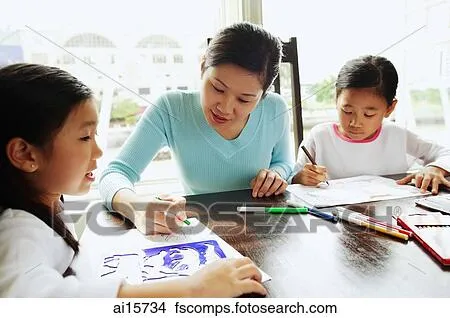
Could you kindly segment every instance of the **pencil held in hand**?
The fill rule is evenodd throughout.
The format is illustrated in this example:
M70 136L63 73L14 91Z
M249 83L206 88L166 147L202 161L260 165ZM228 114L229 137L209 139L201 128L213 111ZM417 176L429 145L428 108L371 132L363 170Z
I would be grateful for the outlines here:
M301 148L312 164L313 166L307 168L310 170L318 174L325 174L327 173L321 170L323 169L316 169L319 168L319 167L312 156L309 152L303 144L301 147ZM328 186L329 184L328 179L327 181L326 179L322 181L325 182ZM306 169L306 166L305 167Z
M191 224L189 220L185 219L184 220L178 216L176 216L177 219L187 225L190 225ZM158 196L156 196L155 199L157 200L164 201L164 199Z

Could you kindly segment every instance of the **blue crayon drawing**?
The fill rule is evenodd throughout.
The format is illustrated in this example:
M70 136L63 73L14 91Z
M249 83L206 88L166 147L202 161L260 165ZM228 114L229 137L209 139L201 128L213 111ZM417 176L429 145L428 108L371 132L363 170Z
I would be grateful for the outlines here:
M201 241L160 247L150 248L143 250L145 254L143 261L142 276L143 281L155 280L164 278L173 277L188 276L192 274L203 266L219 259L226 257L219 244L214 240Z
M123 254L116 254L104 258L102 266L102 270L99 277L112 276L116 274L122 275L122 272L121 270L124 266L123 270L125 271L128 269L123 264L129 261L133 262L139 258L139 254L135 253L127 253ZM124 276L127 277L126 273L123 273Z
M216 260L226 258L225 254L215 239L195 242L184 243L159 247L148 248L141 251L141 253L132 253L114 254L104 258L100 275L100 277L118 277L127 279L131 283L135 283L176 277L189 276L198 270L203 266Z

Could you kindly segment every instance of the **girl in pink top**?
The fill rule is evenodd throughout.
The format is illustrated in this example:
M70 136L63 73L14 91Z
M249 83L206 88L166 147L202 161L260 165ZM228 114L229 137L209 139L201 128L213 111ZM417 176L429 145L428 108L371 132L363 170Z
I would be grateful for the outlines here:
M396 182L400 184L406 184L414 179L417 187L424 191L431 185L433 194L437 193L439 184L450 187L450 182L445 179L450 170L450 150L425 139L405 129L384 121L394 110L398 100L395 98L398 81L397 71L391 62L384 57L376 56L365 56L348 61L340 70L336 83L336 103L339 119L339 123L326 123L315 126L311 131L308 137L302 144L310 153L316 164L311 163L303 151L299 149L296 165L291 183L299 183L305 185L317 185L328 178L333 179L365 175L383 175L404 173L416 162L425 166L418 172L411 174Z

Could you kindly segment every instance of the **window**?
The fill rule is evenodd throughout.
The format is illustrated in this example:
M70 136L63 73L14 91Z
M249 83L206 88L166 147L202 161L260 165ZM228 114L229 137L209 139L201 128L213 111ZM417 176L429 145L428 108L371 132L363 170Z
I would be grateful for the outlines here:
M153 63L158 64L162 64L166 63L167 57L166 59L166 55L162 54L157 54L153 55Z
M41 64L48 64L49 61L48 56L46 53L32 53L31 59L32 63Z
M81 59L86 63L91 64L95 64L93 61L92 57L90 56L85 56Z
M177 64L183 63L183 56L178 54L176 55L174 55L173 60L174 63Z
M450 42L447 25L450 17L450 0L438 1L417 0L411 1L398 1L380 0L377 6L372 6L368 15L366 2L349 0L320 2L278 1L263 0L263 15L264 27L285 39L294 36L298 39L300 73L304 131L306 137L311 127L318 123L337 119L334 102L334 92L333 85L340 67L349 59L368 54L385 56L393 62L399 74L399 85L397 91L398 104L393 119L400 124L427 137L450 146L450 142L444 131L450 129L450 106L448 100L448 49ZM283 77L286 71L282 68L279 75ZM318 58L317 52L321 52L322 58ZM390 23L380 23L381 19ZM286 23L286 21L295 21L295 23Z
M172 49L175 48L181 48L181 47L177 40L169 36L161 34L154 34L145 37L139 41L136 47L141 48L153 48L151 49L158 48Z
M22 47L19 45L11 45L0 43L0 66L6 65L9 64L22 62L24 60L24 56Z
M99 34L89 33L82 33L84 34L79 34L72 37L63 45L66 47L75 47L80 48L78 47L93 48L106 48L111 47L109 48L116 47L111 40L106 37Z
M444 78L450 78L450 41L442 50L440 56L440 75Z
M150 88L148 87L144 88L139 88L138 90L138 94L141 95L150 95Z
M70 15L67 6L61 6L57 0L49 0L44 3L29 3L25 13L20 2L10 1L6 9L0 10L0 64L19 62L31 62L35 59L60 67L70 72L91 87L94 91L101 107L98 141L103 148L103 156L98 162L98 175L118 153L123 143L134 128L128 118L139 116L150 104L149 101L171 88L183 89L199 87L200 81L198 74L199 58L206 48L199 45L224 25L237 21L237 13L230 13L230 5L224 0L192 1L167 0L156 3L143 0L137 0L132 9L127 2L120 2L108 11L108 19L99 19L99 12L104 12L104 4L86 0L79 0L76 5L70 7ZM155 162L150 163L141 176L141 182L150 185L144 191L172 192L173 188L180 189L176 167L165 149ZM133 111L127 116L116 116L109 122L104 121L112 112L113 105L120 103L125 110L129 108ZM196 12L201 19L193 19L184 12ZM94 197L98 195L94 184L93 191L90 195ZM35 54L47 54L47 59Z
M73 64L75 63L75 59L72 55L66 54L64 54L62 58L62 64L67 64L65 65Z
M194 58L202 53L201 49L190 44L199 43L212 34L220 27L222 0L213 0L198 2L189 2L169 0L160 2L155 6L153 1L137 0L134 9L130 11L129 3L123 2L108 11L109 19L99 19L98 12L104 12L104 5L87 0L79 0L76 6L71 6L69 15L68 8L60 5L56 0L50 0L40 4L27 4L28 9L25 13L20 2L9 2L5 10L0 10L0 64L8 64L18 62L37 62L57 66L67 70L91 87L94 91L101 107L101 119L111 112L113 102L128 101L121 107L133 109L131 115L138 116L149 106L149 101L166 91L166 87L198 87L198 61ZM104 155L98 163L98 174L116 156L120 148L133 129L128 118L118 118L109 123L100 122L98 140L103 147ZM153 181L149 191L161 191L172 192L171 187L181 189L177 180L176 167L165 149L157 161L151 163L141 176L142 182ZM198 13L203 19L193 20L184 13L193 10ZM182 71L183 77L175 76L181 71L174 69L189 63ZM171 17L176 23L168 23L167 16ZM171 83L172 79L176 79L178 83ZM23 27L28 25L33 31ZM175 4L178 9L173 11ZM95 68L90 66L95 62ZM172 76L166 77L166 72Z

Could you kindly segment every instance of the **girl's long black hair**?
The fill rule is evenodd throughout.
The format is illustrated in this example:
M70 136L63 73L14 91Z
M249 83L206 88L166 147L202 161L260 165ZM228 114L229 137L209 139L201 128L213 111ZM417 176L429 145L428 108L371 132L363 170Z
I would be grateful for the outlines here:
M60 235L76 254L79 250L79 243L67 228L57 212L62 210L62 204L56 207L49 207L40 201L42 194L27 178L25 174L10 163L6 153L6 146L12 138L18 137L41 149L51 157L53 138L63 126L70 113L84 101L91 98L93 94L91 90L76 78L64 71L55 67L22 63L6 66L0 69L0 134L0 204L0 214L8 208L25 210L39 218Z

